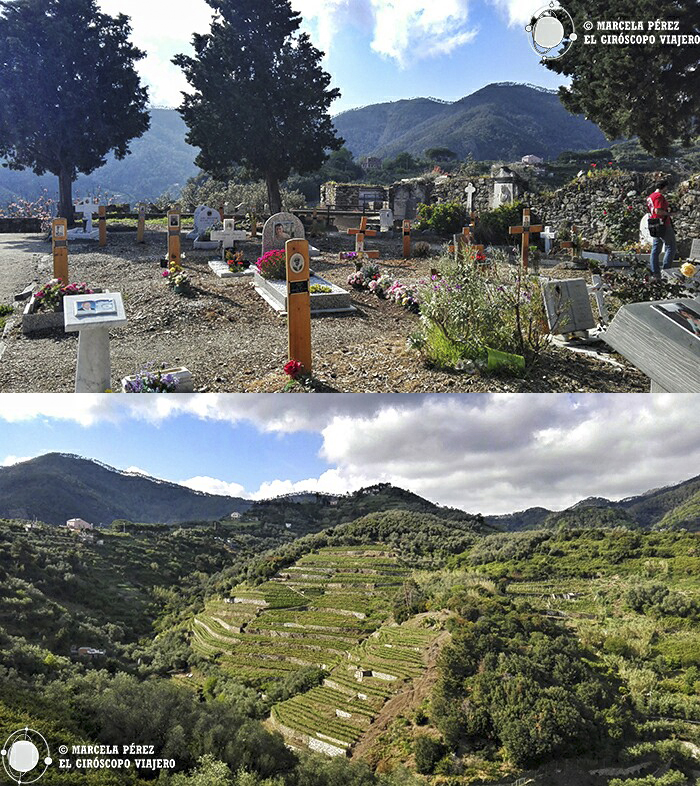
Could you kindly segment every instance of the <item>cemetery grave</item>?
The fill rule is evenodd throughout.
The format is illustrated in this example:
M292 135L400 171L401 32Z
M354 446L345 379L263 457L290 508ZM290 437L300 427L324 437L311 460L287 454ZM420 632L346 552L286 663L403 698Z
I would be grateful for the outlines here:
M136 244L136 219L130 232L109 232L107 245L69 243L69 279L98 290L122 293L128 325L111 331L112 389L120 389L120 380L147 367L188 368L197 392L279 392L287 382L282 369L287 359L287 323L256 292L248 279L219 279L208 266L217 251L194 251L185 236L193 222L182 220L182 265L191 282L191 295L179 295L164 283L157 262L167 251L167 220L146 218L144 244ZM425 366L417 355L406 348L406 339L419 326L419 316L395 303L347 286L349 276L357 269L352 259L339 259L340 252L352 252L355 237L331 232L313 242L321 248L321 256L311 260L311 270L334 288L348 292L355 314L316 317L312 324L313 374L326 389L343 392L540 391L643 391L649 386L644 376L629 364L623 369L608 368L589 358L572 358L565 350L555 349L543 361L533 377L522 379L461 375ZM73 391L77 356L76 337L58 328L28 337L21 333L20 305L15 307L15 314L8 319L0 369L0 390L8 392ZM1 289L6 303L33 281L36 290L53 276L51 245L43 236L0 236L0 263L7 272ZM370 241L380 253L380 272L409 285L428 278L436 259L403 259L403 233L380 233ZM261 254L261 240L236 240L236 250L253 263ZM430 242L436 256L446 245L441 239L412 232L414 242L419 237ZM546 274L553 278L571 278L570 271L553 263Z

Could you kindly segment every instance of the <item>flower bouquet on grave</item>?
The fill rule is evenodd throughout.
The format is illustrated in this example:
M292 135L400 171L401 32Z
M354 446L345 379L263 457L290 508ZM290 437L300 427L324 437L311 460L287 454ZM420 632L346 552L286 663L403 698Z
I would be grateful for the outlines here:
M286 253L284 250L272 250L263 255L256 263L259 274L265 279L270 280L286 281L287 276Z
M178 386L178 381L174 375L170 374L165 374L160 371L153 371L146 369L139 372L125 382L124 388L124 392L129 393L176 393Z
M377 279L370 280L368 287L370 292L381 299L386 299L389 291L395 281L388 275L382 275Z
M249 268L249 263L245 261L243 252L235 252L232 250L226 250L224 253L224 257L229 269L233 273L239 273L243 272Z
M63 297L68 296L90 294L94 293L93 289L88 288L86 283L64 285L60 279L54 279L49 282L35 295L34 302L34 307L36 312L59 312L63 310Z
M284 366L284 371L289 379L283 391L284 393L301 392L314 392L317 384L310 373L306 372L302 363L293 359Z
M187 294L190 290L190 279L180 264L176 262L172 262L168 268L163 272L162 276L173 289L176 294Z
M339 257L340 261L353 262L355 265L357 270L359 271L364 263L364 255L357 252L340 252Z
M350 275L347 282L349 286L350 286L357 290L363 290L366 288L365 283L365 279L362 271L357 271Z

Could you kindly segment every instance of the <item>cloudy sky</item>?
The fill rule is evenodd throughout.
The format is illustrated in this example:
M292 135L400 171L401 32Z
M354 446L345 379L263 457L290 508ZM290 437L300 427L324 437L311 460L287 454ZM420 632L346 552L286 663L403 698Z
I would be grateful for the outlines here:
M419 96L432 96L449 100L458 99L493 81L530 82L553 88L561 84L561 78L542 67L531 48L524 28L531 15L547 4L542 0L292 0L293 7L303 15L304 26L317 46L327 54L325 66L344 95L333 107L333 113L374 102ZM169 62L175 53L190 52L191 33L208 31L212 8L203 0L97 0L104 11L112 15L122 12L131 17L135 43L149 55L139 66L145 82L150 86L152 103L159 106L176 106L186 83L180 71Z
M618 499L700 475L700 426L695 416L697 397L624 395L323 396L178 396L164 397L36 395L5 396L0 414L0 464L8 465L51 451L75 453L124 469L134 469L201 490L259 499L294 490L349 491L377 482L392 482L438 503L487 514L507 513L539 505L559 510L591 495Z

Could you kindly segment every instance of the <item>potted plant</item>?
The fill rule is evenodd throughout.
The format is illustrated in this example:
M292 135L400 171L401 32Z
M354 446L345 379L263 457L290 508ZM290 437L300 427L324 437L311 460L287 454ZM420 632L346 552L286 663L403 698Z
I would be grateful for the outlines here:
M194 393L192 376L188 369L181 367L154 371L149 369L144 369L133 375L122 379L122 392L127 393Z

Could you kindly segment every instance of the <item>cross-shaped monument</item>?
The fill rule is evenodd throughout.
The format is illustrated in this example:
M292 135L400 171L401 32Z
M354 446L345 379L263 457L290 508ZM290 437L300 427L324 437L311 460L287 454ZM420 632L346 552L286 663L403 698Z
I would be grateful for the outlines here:
M78 240L99 240L99 231L93 227L92 215L97 213L102 205L98 202L90 198L86 198L74 204L74 211L83 215L84 227L81 229L74 229L69 231L69 239Z
M470 213L473 211L473 198L475 193L477 189L475 188L474 184L470 182L464 191L467 195L467 207Z
M522 247L521 258L524 269L528 271L529 258L530 234L540 234L545 228L541 225L533 225L531 221L531 209L525 208L523 214L523 221L522 226L512 227L509 228L509 234L514 235L522 235Z
M363 215L359 229L349 229L347 234L355 236L356 243L355 252L358 254L364 254L367 258L374 259L378 259L380 255L379 251L365 251L365 239L368 237L373 237L378 234L376 230L367 230L367 217Z
M213 242L222 242L222 249L225 260L225 251L228 249L235 249L235 242L248 239L248 233L244 230L236 230L235 225L235 219L225 219L223 223L224 227L222 231L211 231L210 235Z

